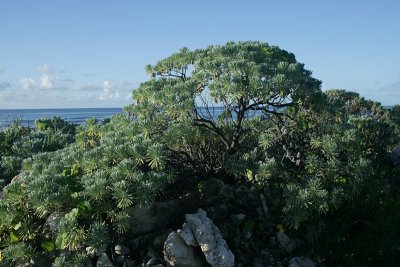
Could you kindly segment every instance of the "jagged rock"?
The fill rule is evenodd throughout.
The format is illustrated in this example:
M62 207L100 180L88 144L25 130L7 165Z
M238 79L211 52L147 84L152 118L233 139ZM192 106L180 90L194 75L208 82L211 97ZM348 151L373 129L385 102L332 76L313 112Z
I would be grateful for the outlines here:
M219 195L220 192L225 185L222 181L216 178L209 178L205 184L204 192L207 198L212 197Z
M88 246L90 247L86 247L85 252L86 250L86 255L91 258L94 258L96 255L96 249L94 247Z
M220 221L224 219L228 216L229 212L228 206L222 203L220 203L206 209L208 216L210 219L216 222Z
M159 265L164 266L162 263L164 262L160 259L158 258L152 258L146 263L146 267L147 267L161 266Z
M285 234L281 232L278 232L277 235L277 239L278 245L284 249L285 249L286 252L289 253L293 252L296 248L296 241L293 239L292 239Z
M126 258L126 256L124 255L120 255L115 258L115 262L117 265L121 265L125 262Z
M228 247L225 240L223 239L220 231L216 225L208 218L206 212L200 208L197 213L193 214L186 214L185 218L197 241L206 258L207 262L212 266L225 267L233 267L235 258L233 254Z
M106 253L103 253L98 259L96 265L96 267L114 267L114 265L111 261Z
M312 260L307 257L297 257L290 259L288 266L289 267L314 267L317 265Z
M123 245L119 244L117 244L114 249L115 253L118 255L129 255L130 253L130 249L127 247Z
M60 222L64 215L64 214L56 212L51 214L50 214L46 220L45 224L49 229L52 234L56 233L58 231L58 227Z
M138 263L130 259L127 259L122 265L122 267L136 267L140 265L136 264Z
M184 240L180 237L178 233L174 231L168 237L164 245L164 259L167 265L167 266L188 267L199 267L206 266L202 258L201 252L193 247L186 244Z
M187 245L194 246L198 246L198 244L188 224L186 223L184 223L182 227L182 229L178 229L177 232L182 239L184 240Z
M170 201L166 202L153 202L141 207L135 206L129 209L128 212L130 217L131 223L130 222L131 227L130 234L135 235L146 234L167 226L172 222L178 210L178 205L176 201Z
M154 249L162 250L165 242L168 236L172 231L171 229L168 229L166 232L160 235L156 236L153 240L152 245Z

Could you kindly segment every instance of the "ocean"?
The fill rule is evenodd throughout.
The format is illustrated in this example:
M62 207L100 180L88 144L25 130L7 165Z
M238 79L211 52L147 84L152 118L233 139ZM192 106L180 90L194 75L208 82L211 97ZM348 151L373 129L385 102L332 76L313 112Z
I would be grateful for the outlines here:
M89 118L94 117L101 121L115 114L120 113L124 110L121 108L71 108L67 109L0 109L0 128L7 127L12 124L15 120L19 120L23 126L34 127L35 120L46 117L50 118L54 116L58 116L65 120L78 124L82 124Z

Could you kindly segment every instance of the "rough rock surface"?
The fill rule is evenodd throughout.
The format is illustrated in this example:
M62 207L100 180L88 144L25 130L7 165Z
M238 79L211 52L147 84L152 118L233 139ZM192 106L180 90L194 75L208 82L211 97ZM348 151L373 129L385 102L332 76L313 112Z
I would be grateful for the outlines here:
M45 225L49 228L50 232L54 234L55 233L58 231L58 227L60 222L64 215L64 214L56 212L51 214L50 214L46 220Z
M166 202L153 202L145 206L141 207L136 206L132 208L128 211L130 217L131 223L131 227L130 234L134 235L138 235L152 232L161 228L166 227L170 224L178 210L178 204L174 201L170 201ZM145 221L147 223L141 223Z
M97 261L96 267L114 267L113 263L111 261L107 255L108 254L103 253L99 258Z
M206 266L202 258L201 252L193 247L186 244L184 240L180 237L178 233L174 231L168 237L164 245L164 258L166 262L167 266L190 267L197 267Z
M288 266L289 267L314 267L317 265L312 260L307 257L297 257L290 259Z
M283 248L287 253L289 253L293 252L296 248L297 247L296 244L295 240L292 239L285 234L281 232L278 232L277 235L277 240L279 244L279 246Z
M177 232L182 239L184 240L187 245L194 246L198 246L198 243L195 238L192 231L187 223L185 223L182 225L182 229L178 229Z
M193 214L186 214L186 220L196 239L199 245L205 256L207 261L211 266L220 267L233 267L235 259L234 255L228 247L225 240L223 238L220 231L217 227L207 216L206 212L200 208L197 213Z

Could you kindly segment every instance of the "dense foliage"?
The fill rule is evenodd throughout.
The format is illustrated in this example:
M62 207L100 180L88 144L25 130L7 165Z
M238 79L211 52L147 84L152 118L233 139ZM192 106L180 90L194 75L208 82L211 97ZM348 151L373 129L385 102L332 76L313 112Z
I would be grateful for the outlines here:
M399 145L399 105L388 111L378 103L362 98L358 94L341 90L320 91L320 84L303 65L297 62L293 54L264 43L254 42L230 43L223 46L213 46L193 51L186 48L154 65L145 67L152 77L133 91L134 103L126 108L127 113L114 116L109 123L99 124L94 118L77 128L56 118L39 120L34 130L15 125L0 133L1 158L1 177L6 185L0 203L0 261L7 265L16 265L37 257L45 258L55 266L88 266L84 248L93 247L97 256L110 248L120 237L128 235L131 225L147 222L131 222L130 209L161 198L180 198L202 188L181 186L189 176L196 183L215 177L234 186L253 184L262 190L269 212L264 220L252 220L253 224L272 223L290 235L304 241L302 250L321 265L368 266L392 265L398 262L400 253L400 233L399 180L400 176L399 155L391 152ZM18 173L18 179L10 181Z
M69 122L65 121L58 117L54 117L52 118L45 118L35 121L35 128L24 127L17 121L6 129L0 132L0 185L8 184L12 178L20 172L22 161L27 158L29 158L38 153L50 151L55 151L64 147L74 142L75 141L74 134L75 136L76 125Z

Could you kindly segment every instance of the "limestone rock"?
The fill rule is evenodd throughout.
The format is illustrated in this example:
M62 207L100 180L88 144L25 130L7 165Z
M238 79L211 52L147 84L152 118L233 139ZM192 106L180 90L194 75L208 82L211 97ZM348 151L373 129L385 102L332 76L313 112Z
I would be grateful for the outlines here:
M285 249L286 252L289 253L293 252L296 248L297 247L296 244L295 240L292 239L285 234L281 232L278 232L277 235L277 239L278 245L284 249Z
M129 209L128 213L131 219L131 229L130 234L137 235L149 233L159 229L163 227L167 227L173 219L178 210L178 206L176 201L170 201L166 202L153 202L141 207L135 206Z
M114 265L111 261L106 253L105 253L101 254L101 255L97 261L96 266L97 267L114 267Z
M46 220L45 225L48 226L49 229L52 234L56 233L58 231L58 227L60 222L64 215L64 214L56 212L50 214Z
M182 239L184 240L187 245L194 246L198 246L198 244L188 224L186 223L184 223L182 227L182 229L178 229L177 232Z
M188 267L198 267L207 266L203 262L201 253L193 247L186 244L184 240L180 237L178 233L174 231L168 237L164 245L164 259L167 265L167 266Z
M314 267L317 265L312 260L307 257L297 257L290 259L288 266L289 267Z
M96 249L93 247L90 246L85 248L86 254L88 257L93 258L96 256Z
M117 244L114 249L115 253L118 255L129 255L130 253L130 249L127 247L123 245L119 244Z
M186 214L186 220L195 237L209 264L214 267L233 267L235 258L233 254L222 237L221 233L217 226L208 218L206 212L200 208L197 213L193 214Z

